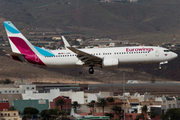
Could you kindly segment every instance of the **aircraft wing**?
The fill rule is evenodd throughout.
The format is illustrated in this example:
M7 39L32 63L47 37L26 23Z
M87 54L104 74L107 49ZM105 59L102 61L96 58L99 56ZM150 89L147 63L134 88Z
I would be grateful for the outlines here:
M73 47L67 47L68 49L77 54L77 56L79 59L80 60L85 63L83 64L85 65L100 65L101 67L102 62L102 58L95 56L90 54L77 49Z

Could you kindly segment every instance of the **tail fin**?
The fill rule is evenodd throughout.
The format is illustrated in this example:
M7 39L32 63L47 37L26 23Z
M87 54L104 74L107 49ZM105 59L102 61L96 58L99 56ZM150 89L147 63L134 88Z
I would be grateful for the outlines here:
M39 57L42 56L53 56L52 52L49 50L39 48L32 45L20 32L10 21L5 21L4 24L8 38L13 54L11 54L12 58L15 56L16 58L17 56L15 55L19 54L24 55L25 59L29 62L35 64L37 64L44 65L44 64L40 59Z
M4 24L8 38L12 51L13 52L23 54L31 54L33 51L33 53L37 53L36 49L33 46L20 32L10 21L5 21Z

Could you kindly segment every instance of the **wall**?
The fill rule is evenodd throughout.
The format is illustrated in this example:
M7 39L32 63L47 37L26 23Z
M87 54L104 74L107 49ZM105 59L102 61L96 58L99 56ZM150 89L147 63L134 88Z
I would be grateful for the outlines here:
M39 114L42 110L50 108L49 107L49 101L44 99L40 99L38 100L13 100L13 104L15 109L19 111L21 112L19 113L23 113L24 108L27 107L31 107L35 108L39 110Z
M50 108L53 109L58 107L56 106L55 105L56 101L60 99L63 99L65 101L65 105L62 106L62 109L66 111L70 111L71 109L71 99L68 98L63 96L61 97L60 95L58 98L57 96L54 100L53 98L53 102L50 102ZM60 105L58 108L61 109Z
M0 111L4 111L6 109L8 112L10 105L9 107L9 102L0 102Z
M48 99L51 103L53 100L53 99L59 96L60 96L60 92L59 89L52 89L51 88L50 93L33 93L33 91L25 91L24 95L23 93L22 96L24 100L33 99L31 100L38 99Z

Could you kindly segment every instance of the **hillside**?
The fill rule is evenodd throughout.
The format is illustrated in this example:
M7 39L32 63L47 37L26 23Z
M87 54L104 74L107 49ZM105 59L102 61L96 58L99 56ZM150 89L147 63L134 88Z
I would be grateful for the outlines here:
M139 41L145 43L153 43L158 44L164 42L171 42L175 33L178 40L179 39L180 25L179 23L180 19L180 1L174 0L141 0L137 3L124 3L120 2L112 3L102 3L97 0L33 0L31 1L27 0L0 0L0 17L1 15L0 21L9 20L13 22L23 33L27 34L31 28L43 28L52 29L55 31L58 29L62 29L64 33L77 33L86 37L109 37L115 39L135 41ZM1 21L0 28L0 34L5 35L4 28Z

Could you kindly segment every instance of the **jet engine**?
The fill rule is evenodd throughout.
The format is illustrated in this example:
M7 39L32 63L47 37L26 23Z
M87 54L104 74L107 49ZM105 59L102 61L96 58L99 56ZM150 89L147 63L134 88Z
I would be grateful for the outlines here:
M117 58L104 58L102 64L103 69L105 67L114 67L118 68L119 64L119 59Z

